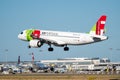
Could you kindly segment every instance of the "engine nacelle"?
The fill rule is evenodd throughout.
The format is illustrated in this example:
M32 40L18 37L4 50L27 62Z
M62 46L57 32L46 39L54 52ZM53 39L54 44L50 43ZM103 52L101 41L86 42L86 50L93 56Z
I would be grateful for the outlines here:
M42 46L42 42L41 44L40 40L32 40L29 42L29 46L32 47L37 48Z

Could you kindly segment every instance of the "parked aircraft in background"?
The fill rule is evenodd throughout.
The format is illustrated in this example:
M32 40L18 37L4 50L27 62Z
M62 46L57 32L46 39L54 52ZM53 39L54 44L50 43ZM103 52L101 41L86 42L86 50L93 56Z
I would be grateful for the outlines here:
M106 19L106 15L102 15L98 20L91 30L90 31L89 33L84 33L68 32L56 31L46 30L32 29L28 29L21 32L18 36L18 38L25 41L29 41L29 46L28 46L29 48L33 47L36 48L41 47L44 43L45 45L45 43L49 45L48 51L52 51L54 50L52 46L50 45L61 46L59 47L64 47L64 51L68 51L69 49L68 45L83 45L93 43L102 41L108 39L108 37L104 35L105 31L104 27L105 25Z

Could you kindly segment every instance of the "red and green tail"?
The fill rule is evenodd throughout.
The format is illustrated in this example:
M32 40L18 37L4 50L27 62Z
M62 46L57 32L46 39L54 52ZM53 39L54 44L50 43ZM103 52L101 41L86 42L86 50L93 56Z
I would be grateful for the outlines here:
M102 15L96 23L92 28L90 31L90 34L97 35L103 35L105 33L105 29L104 29L106 21L106 15Z

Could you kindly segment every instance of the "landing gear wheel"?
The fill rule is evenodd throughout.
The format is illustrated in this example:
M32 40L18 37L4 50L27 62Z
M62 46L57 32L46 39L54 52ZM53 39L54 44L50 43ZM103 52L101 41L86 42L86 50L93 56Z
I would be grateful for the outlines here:
M29 48L31 48L30 44L28 47Z
M49 50L47 51L51 51L55 50L51 47L47 49Z
M64 47L64 51L69 51L69 47Z

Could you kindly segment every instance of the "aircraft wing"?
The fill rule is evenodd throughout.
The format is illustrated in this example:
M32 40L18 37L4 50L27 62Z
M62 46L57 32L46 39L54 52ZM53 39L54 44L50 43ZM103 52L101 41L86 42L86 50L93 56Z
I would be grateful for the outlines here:
M41 40L42 41L48 44L53 44L57 46L61 46L66 44L66 43L60 40L59 40L52 38L40 38Z

